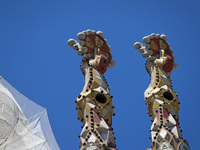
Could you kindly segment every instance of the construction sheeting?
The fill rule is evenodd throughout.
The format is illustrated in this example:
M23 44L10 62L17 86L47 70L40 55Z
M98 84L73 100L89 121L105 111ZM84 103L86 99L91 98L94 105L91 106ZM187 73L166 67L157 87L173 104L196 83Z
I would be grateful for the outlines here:
M59 146L58 146L53 134L48 118L46 109L37 104L30 100L20 93L14 88L4 79L0 76L0 150L60 150Z

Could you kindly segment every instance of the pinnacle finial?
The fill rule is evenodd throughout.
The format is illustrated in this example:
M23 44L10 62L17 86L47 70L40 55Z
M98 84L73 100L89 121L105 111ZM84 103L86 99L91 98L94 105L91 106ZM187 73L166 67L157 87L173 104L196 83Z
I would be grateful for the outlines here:
M115 62L112 58L112 56L110 52L111 51L111 47L107 45L107 41L108 40L104 39L104 35L102 31L97 31L88 29L88 30L80 32L77 35L77 40L78 38L79 42L73 39L69 39L67 43L71 48L72 46L74 50L77 50L77 54L78 56L82 56L82 64L84 64L87 62L91 62L93 66L96 66L97 70L103 74L104 74L106 70L110 68L115 66L116 63Z
M167 36L163 34L162 35L153 33L152 34L144 37L143 38L142 40L145 45L139 42L137 42L134 44L134 48L139 51L142 55L143 57L148 59L148 62L158 62L162 63L158 65L162 68L160 69L162 69L168 73L170 73L172 70L177 68L178 67L178 63L174 62L175 58L173 55L172 57L173 51L174 50L170 49L170 45L171 44L167 43ZM159 61L155 61L159 59L161 60Z

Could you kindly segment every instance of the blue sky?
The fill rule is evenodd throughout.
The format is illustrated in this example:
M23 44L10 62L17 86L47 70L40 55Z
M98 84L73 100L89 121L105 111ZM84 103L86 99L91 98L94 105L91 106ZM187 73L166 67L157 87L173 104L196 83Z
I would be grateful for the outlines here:
M150 134L151 118L148 116L143 94L149 83L150 79L145 69L145 60L138 51L133 48L133 44L137 41L141 42L143 37L152 33L166 34L169 42L179 65L178 69L172 71L171 79L172 79L174 90L179 96L180 106L179 117L180 115L180 124L184 138L188 140L190 147L195 150L199 148L197 140L200 133L198 129L200 121L199 118L200 113L199 88L200 81L199 58L200 53L199 46L200 25L199 18L200 16L199 1L173 0L142 0L138 1L128 0L103 0L99 1L95 0L78 0L74 1L64 0L0 0L0 52L1 57L0 61L1 65L0 73L7 81L28 98L42 106L47 108L50 121L53 131L59 145L62 150L78 150L79 142L78 136L81 131L81 123L77 118L77 114L74 101L82 90L84 83L84 78L79 68L81 57L77 56L76 51L66 45L69 38L76 38L77 33L88 29L104 31L104 35L112 49L113 59L116 59L116 66L107 71L105 75L111 90L116 115L113 119L113 126L116 139L117 148L122 150L131 149L143 149L151 147L149 138Z

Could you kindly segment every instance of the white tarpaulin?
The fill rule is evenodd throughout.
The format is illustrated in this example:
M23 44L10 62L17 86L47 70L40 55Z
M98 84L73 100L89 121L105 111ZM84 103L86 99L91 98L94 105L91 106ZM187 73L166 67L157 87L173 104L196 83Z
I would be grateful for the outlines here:
M58 146L53 134L48 118L46 109L37 104L30 100L20 93L14 88L4 79L0 76L0 150L60 150L59 146Z

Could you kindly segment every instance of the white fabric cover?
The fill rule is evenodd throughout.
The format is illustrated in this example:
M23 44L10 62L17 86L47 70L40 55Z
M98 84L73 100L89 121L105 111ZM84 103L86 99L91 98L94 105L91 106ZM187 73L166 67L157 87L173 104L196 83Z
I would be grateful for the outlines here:
M46 109L38 105L24 96L15 89L4 79L0 76L0 150L60 150L55 139L52 131L49 122Z

